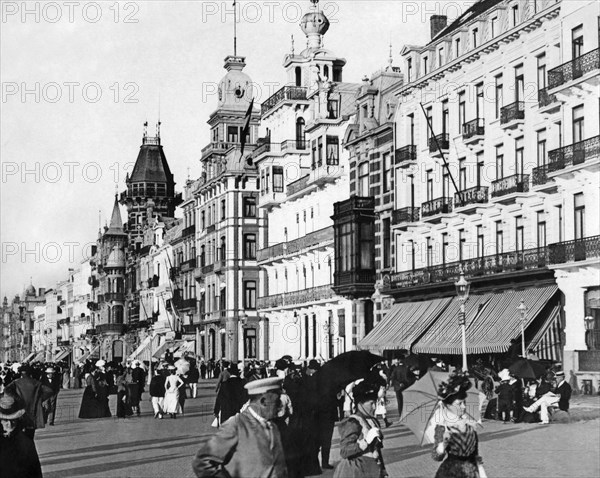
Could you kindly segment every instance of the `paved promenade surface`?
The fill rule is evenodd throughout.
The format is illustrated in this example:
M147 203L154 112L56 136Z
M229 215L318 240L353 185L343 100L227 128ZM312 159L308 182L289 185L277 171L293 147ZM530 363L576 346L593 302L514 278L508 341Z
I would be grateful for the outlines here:
M180 478L193 477L190 463L201 442L215 431L210 427L214 397L214 380L199 386L199 398L186 400L186 415L175 419L157 420L153 418L149 401L145 393L141 417L123 419L81 420L77 418L82 390L61 390L56 425L36 432L36 442L45 477L93 477ZM546 477L584 478L600 476L600 419L596 418L569 423L556 423L546 426L531 424L504 424L492 421L484 422L484 427L480 432L480 451L489 477ZM413 434L401 424L396 423L385 431L384 455L391 478L420 477L433 477L439 464L430 458L430 447L419 447ZM580 419L600 417L600 397L574 397L573 415ZM333 465L339 460L337 431L334 436ZM114 396L111 396L111 411L115 411ZM392 408L391 417L397 421L397 412ZM328 478L333 474L329 471L321 476Z

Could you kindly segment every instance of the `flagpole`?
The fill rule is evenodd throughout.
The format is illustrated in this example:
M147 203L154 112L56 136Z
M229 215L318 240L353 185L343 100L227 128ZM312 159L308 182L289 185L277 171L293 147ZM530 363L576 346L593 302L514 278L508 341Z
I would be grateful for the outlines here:
M233 1L234 17L234 56L237 56L237 15L236 0Z

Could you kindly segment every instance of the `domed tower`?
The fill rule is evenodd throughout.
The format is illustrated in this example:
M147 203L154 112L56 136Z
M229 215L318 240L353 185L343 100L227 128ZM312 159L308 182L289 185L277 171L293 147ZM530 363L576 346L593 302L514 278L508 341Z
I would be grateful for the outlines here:
M125 232L127 233L130 251L134 253L140 249L142 245L143 229L144 225L149 223L156 216L173 218L176 206L181 202L181 195L176 195L174 178L171 172L162 146L159 131L160 121L157 126L157 137L148 137L145 129L142 144L135 165L131 173L126 176L127 191L122 192L120 202L127 207L128 217ZM148 211L151 211L152 217L148 217ZM148 208L150 202L152 207Z
M311 10L304 15L300 22L300 27L306 38L306 47L300 54L296 54L292 45L292 50L284 59L284 66L288 73L288 80L289 84L311 88L315 86L317 81L342 82L342 72L347 60L338 57L323 47L323 39L330 27L330 22L326 15L319 9L319 0L311 0Z

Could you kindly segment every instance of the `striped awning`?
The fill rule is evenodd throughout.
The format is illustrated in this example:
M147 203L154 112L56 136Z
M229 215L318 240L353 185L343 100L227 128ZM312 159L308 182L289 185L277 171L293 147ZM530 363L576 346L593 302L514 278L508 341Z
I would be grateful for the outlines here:
M99 350L100 346L101 345L96 345L90 350L84 353L77 361L83 363L89 358L92 356Z
M150 336L146 337L132 354L129 354L128 361L139 360L143 362L145 361L150 362L154 351L160 347L160 335L156 335L151 338Z
M72 350L71 348L64 348L66 349L62 349L54 358L54 362L56 362L60 361L64 359L70 354L71 354Z
M180 355L182 356L189 353L194 353L195 351L196 345L195 341L184 341L180 346L175 353L175 355Z
M361 349L376 351L380 353L385 350L404 349L409 350L413 344L420 336L450 304L453 298L441 298L427 301L410 302L395 304L383 319L364 339L360 341L357 347Z
M494 293L471 295L466 303L466 337L467 353L471 354L492 353L504 353L510 348L510 340L520 336L521 317L517 309L522 299L528 308L525 325L526 330L559 289L556 285L541 287L534 287L523 290L513 290ZM460 303L455 299L450 306L446 308L434 325L426 332L413 349L416 353L449 354L462 354L461 332L458 322Z
M30 361L37 353L37 352L33 351L35 352L31 352L22 362L26 363Z
M535 335L529 342L528 349L534 349L535 353L540 359L556 361L562 361L561 325L560 314L560 306L555 306Z
M161 356L165 354L168 349L172 348L177 346L177 341L175 340L166 340L166 341L154 350L153 349L152 357L156 358L160 358Z
M38 351L36 355L32 361L32 363L35 362L41 362L45 361L45 351Z

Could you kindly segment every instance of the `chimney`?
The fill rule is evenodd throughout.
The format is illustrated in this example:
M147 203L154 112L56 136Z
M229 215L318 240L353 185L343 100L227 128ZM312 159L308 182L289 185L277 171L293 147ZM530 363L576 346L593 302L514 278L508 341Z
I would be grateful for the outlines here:
M435 38L441 30L442 31L447 25L447 15L432 15L430 19L430 23L431 39Z
M38 297L43 297L45 295L46 289L44 288L39 288L38 291Z

